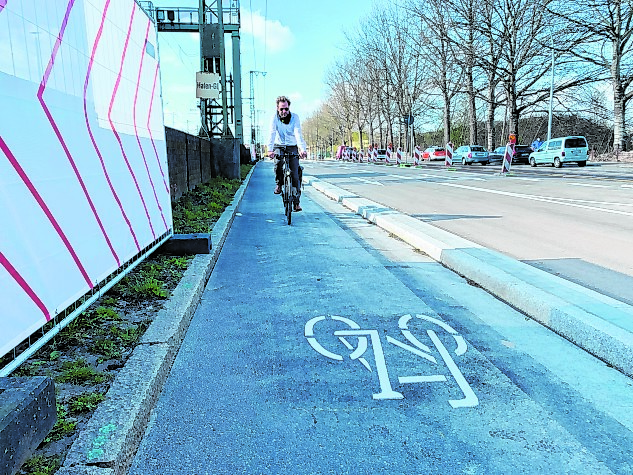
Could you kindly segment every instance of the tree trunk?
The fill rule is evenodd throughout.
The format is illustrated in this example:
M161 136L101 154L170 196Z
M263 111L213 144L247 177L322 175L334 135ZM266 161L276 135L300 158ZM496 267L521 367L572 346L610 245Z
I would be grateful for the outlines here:
M495 138L494 119L496 108L494 87L492 82L489 82L487 91L488 99L488 103L486 121L487 143L488 150L494 150L495 146Z
M476 106L473 75L472 57L469 56L466 75L467 85L468 108L470 144L477 144L478 142L477 136L478 132L477 127Z
M470 125L469 129L470 135L470 144L478 144L477 134L478 135L476 109L475 96L473 84L472 73L472 69L470 69L468 76L468 95L469 121Z
M369 140L370 146L372 146L374 142L374 121L372 115L372 111L371 106L368 107L368 111L369 117L368 115L369 135Z
M470 144L478 144L478 133L476 111L476 101L473 74L474 64L474 21L473 4L470 2L468 12L468 19L469 23L468 30L468 48L466 70L468 105Z
M507 102L509 109L509 125L508 130L509 134L514 134L518 137L519 132L518 128L519 116L519 112L517 106L517 100L516 87L515 80L516 80L514 71L511 69L509 76L506 86Z
M624 91L621 78L620 63L621 57L619 39L613 40L613 57L611 65L611 74L613 86L614 110L614 140L613 147L615 151L622 151L626 150L625 113L625 104Z
M451 118L450 99L447 94L444 94L444 116L443 120L444 126L444 142L443 147L450 141L451 127Z

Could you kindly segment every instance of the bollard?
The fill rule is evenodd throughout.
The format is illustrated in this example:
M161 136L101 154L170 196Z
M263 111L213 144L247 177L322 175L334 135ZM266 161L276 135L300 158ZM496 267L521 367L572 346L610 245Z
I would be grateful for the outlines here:
M453 154L453 146L452 142L449 141L446 145L445 162L445 166L450 167L452 166Z
M510 143L508 143L505 150L504 154L504 158L502 164L502 168L501 173L504 174L509 172L511 167L512 161L512 159L514 155L514 144Z

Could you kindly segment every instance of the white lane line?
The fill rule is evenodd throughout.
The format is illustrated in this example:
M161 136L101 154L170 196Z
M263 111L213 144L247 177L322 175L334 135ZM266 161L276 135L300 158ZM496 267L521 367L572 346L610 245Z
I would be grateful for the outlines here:
M542 180L537 178L533 178L519 177L513 176L512 179L516 180L531 181L535 181L537 182Z
M592 184L578 183L568 183L569 185L574 186L588 187L601 188L607 188L607 186L605 185Z
M385 186L384 184L376 181L364 179L359 177L349 177L351 178L358 181L368 184L383 186Z
M626 185L621 185L622 188L633 188L633 185L628 185L624 184Z
M552 203L574 207L628 216L633 216L633 213L629 212L609 209L584 205L565 201L570 199L566 199L551 197L545 197L521 194L496 190L484 189L470 186L451 183L439 183L440 185L460 188L507 196L527 199L537 201ZM615 203L592 202L599 204L616 204ZM616 205L622 205L620 202ZM581 200L573 200L576 201L583 201Z
M410 180L414 180L418 178L414 177L412 177L401 175L390 174L386 176L388 176L400 179Z
M419 173L415 175L418 177L421 178L427 177L428 178L445 178L439 175L435 175L426 173Z

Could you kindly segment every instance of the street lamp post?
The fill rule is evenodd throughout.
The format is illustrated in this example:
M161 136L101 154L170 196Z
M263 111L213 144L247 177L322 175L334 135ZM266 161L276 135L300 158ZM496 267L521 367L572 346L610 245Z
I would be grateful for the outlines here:
M257 139L256 135L255 116L255 102L254 85L253 78L260 74L265 77L267 72L261 71L250 70L250 108L251 130L251 143L256 144Z

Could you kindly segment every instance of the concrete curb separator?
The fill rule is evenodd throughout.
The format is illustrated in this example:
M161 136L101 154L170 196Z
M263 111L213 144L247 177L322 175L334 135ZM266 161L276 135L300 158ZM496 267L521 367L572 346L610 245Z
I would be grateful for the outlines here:
M217 260L254 169L254 166L236 193L233 200L215 224L211 233L212 245L211 254L197 254L169 299L161 309L124 366L117 375L106 396L106 400L100 404L85 428L74 442L58 475L122 475L127 472L149 422L151 413L157 401L208 280Z
M501 254L409 216L402 214L330 184L304 176L305 183L403 240L453 271L474 282L494 295L629 376L633 376L633 307L624 303Z

